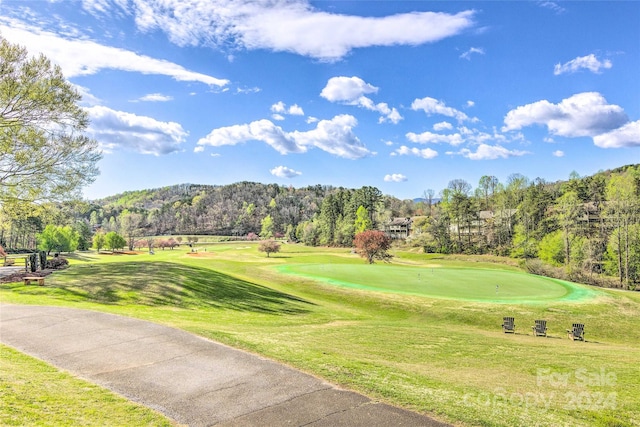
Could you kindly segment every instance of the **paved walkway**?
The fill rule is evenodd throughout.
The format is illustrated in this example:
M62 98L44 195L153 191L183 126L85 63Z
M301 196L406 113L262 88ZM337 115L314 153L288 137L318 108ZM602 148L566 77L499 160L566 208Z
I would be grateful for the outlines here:
M1 342L157 410L180 423L192 426L358 426L418 426L441 427L445 425L418 414L375 402L359 394L339 389L324 381L269 360L201 338L183 331L127 317L76 309L2 304L0 308L0 338Z

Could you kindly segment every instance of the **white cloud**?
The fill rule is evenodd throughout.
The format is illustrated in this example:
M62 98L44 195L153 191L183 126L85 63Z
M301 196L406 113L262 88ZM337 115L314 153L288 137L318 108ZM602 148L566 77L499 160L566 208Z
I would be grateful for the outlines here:
M378 88L355 76L351 77L340 76L330 78L321 92L320 96L331 102L336 102L360 107L372 111L379 112L383 116L378 120L381 122L389 121L396 124L403 118L396 108L390 108L387 103L381 103L375 104L373 100L364 95L378 93Z
M281 101L279 101L271 106L271 111L275 113L283 113L286 111L285 106L285 104Z
M172 42L180 46L207 46L270 50L293 53L326 61L337 61L354 49L374 46L417 45L435 42L461 33L473 26L475 12L470 10L454 14L427 12L413 12L381 17L369 17L346 15L319 11L305 0L266 1L231 0L134 0L130 2L114 3L112 10L117 4L128 13L132 13L139 29L144 32L165 31ZM101 13L110 14L109 9Z
M531 153L525 151L515 150L509 150L501 146L495 145L493 146L485 144L479 144L475 152L465 148L460 150L458 153L451 153L454 154L459 154L472 160L492 160L500 158L507 158L526 155Z
M407 181L407 177L405 175L399 174L388 174L384 176L384 181L387 182L403 182Z
M448 122L440 122L433 125L433 128L435 131L452 130L453 128L452 124Z
M469 108L471 108L475 106L475 102L471 100L468 100L466 103L466 107Z
M0 34L10 41L25 46L31 54L43 53L55 63L60 65L66 78L96 74L105 69L115 69L123 71L154 75L166 75L178 81L196 81L212 86L223 87L230 82L225 79L221 79L188 70L181 66L172 62L138 54L128 50L103 45L87 39L75 38L66 38L54 33L27 26L18 21L9 19L2 19L0 26Z
M640 147L640 120L627 123L619 128L603 134L595 136L593 139L596 146L603 148L639 147Z
M95 106L86 109L89 115L90 123L88 134L99 142L102 149L107 152L122 148L145 154L161 155L179 151L188 134L177 122L162 122L149 117L113 110L103 106Z
M429 116L436 114L454 118L459 122L468 121L476 122L479 120L475 118L470 118L464 113L454 108L448 106L443 102L430 97L426 97L421 99L415 99L411 105L412 110L417 111L422 110Z
M261 92L261 88L257 87L245 87L243 88L239 87L236 89L236 93L241 94L250 94L257 93Z
M293 105L287 108L286 103L279 101L271 106L271 112L275 113L272 117L277 120L284 120L283 114L294 115L304 115L303 109L296 104Z
M304 112L302 108L296 104L293 105L288 108L288 114L293 115L304 115Z
M137 101L150 102L165 102L173 100L172 96L165 95L158 93L152 93L154 94L149 94L142 97L137 100Z
M461 60L462 59L471 60L471 55L473 54L477 54L484 55L485 53L483 48L479 48L471 47L471 48L460 55Z
M602 61L598 60L594 54L590 54L582 57L578 57L564 64L556 64L554 68L554 75L559 75L567 73L574 73L583 69L585 69L597 74L601 72L602 69L608 69L612 68L612 63L610 60L606 59Z
M549 1L541 1L537 3L542 7L552 10L558 14L560 14L566 11L566 9L558 4L557 2Z
M302 174L301 172L294 170L284 166L278 166L273 169L269 170L271 174L280 178L293 178Z
M444 143L449 144L455 146L459 145L465 142L462 136L458 133L445 135L446 134L438 134L427 131L420 134L418 134L411 132L407 133L406 136L409 141L416 143L427 144L431 143L432 144Z
M560 150L557 150L552 153L552 155L555 157L564 157L564 152Z
M596 136L616 129L628 122L628 118L621 107L608 103L602 95L596 92L586 92L571 96L557 104L544 100L518 107L508 112L504 120L505 126L501 129L504 131L517 130L528 126L537 124L546 126L552 135L568 137Z
M431 159L437 157L438 155L437 151L429 148L423 149L419 149L414 147L410 148L406 146L402 146L394 151L391 155L410 155L419 157L427 159Z
M102 100L98 98L91 93L89 88L74 84L71 85L78 91L78 93L82 96L81 105L86 106L92 106L101 104Z
M280 127L267 120L256 121L249 124L237 125L215 129L208 135L197 142L197 146L206 145L214 146L233 145L250 141L260 141L269 145L281 154L298 153L306 152L309 148L314 147L343 158L356 159L372 154L353 133L353 128L358 125L355 117L348 115L339 115L330 120L322 120L317 123L316 129L304 132L297 131L287 132Z

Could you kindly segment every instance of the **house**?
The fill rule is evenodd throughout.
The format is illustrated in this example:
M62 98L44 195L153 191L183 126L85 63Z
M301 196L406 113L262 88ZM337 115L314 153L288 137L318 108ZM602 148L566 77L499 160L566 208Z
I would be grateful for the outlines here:
M413 220L407 216L403 218L394 218L389 221L385 226L385 233L393 239L405 239L409 237L412 232L412 226Z
M511 228L514 218L517 212L517 209L503 209L494 211L489 210L485 210L477 212L477 216L461 224L460 225L460 230L458 230L458 225L455 223L450 224L449 229L451 233L463 235L487 235L487 229L493 226L506 226Z

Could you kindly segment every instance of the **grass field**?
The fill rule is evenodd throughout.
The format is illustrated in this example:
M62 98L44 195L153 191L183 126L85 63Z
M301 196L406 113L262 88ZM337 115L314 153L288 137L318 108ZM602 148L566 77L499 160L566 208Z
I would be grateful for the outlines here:
M73 255L72 266L49 277L45 287L5 284L0 286L1 302L71 306L116 313L167 324L278 360L377 399L424 413L458 425L509 426L519 425L558 426L640 426L640 370L636 367L640 354L640 331L637 321L640 310L640 294L596 289L524 274L512 265L476 257L469 260L398 252L391 265L368 265L347 250L283 245L281 253L266 258L253 243L213 243L193 254L182 249L159 251L154 255L98 255L91 253ZM565 330L574 322L585 322L587 343L567 340ZM535 319L547 319L550 337L533 337L530 331ZM517 334L504 334L500 327L503 315L516 317ZM0 406L0 417L19 409ZM46 424L46 417L33 423ZM34 373L28 381L39 381Z
M436 266L409 267L385 264L369 265L294 264L279 267L280 272L293 274L342 286L358 289L470 301L480 301L500 303L522 303L582 300L598 296L599 292L569 282L518 272L493 269L465 268L443 268Z

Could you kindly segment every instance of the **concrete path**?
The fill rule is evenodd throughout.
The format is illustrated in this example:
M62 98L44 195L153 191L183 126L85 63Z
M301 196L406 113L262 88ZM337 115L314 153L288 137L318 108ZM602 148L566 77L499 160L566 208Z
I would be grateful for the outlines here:
M441 427L446 425L423 416L373 401L359 394L339 389L328 383L275 362L204 339L180 330L126 317L77 309L1 304L0 309L0 338L1 342L159 411L180 423L192 426L347 426L426 426Z

